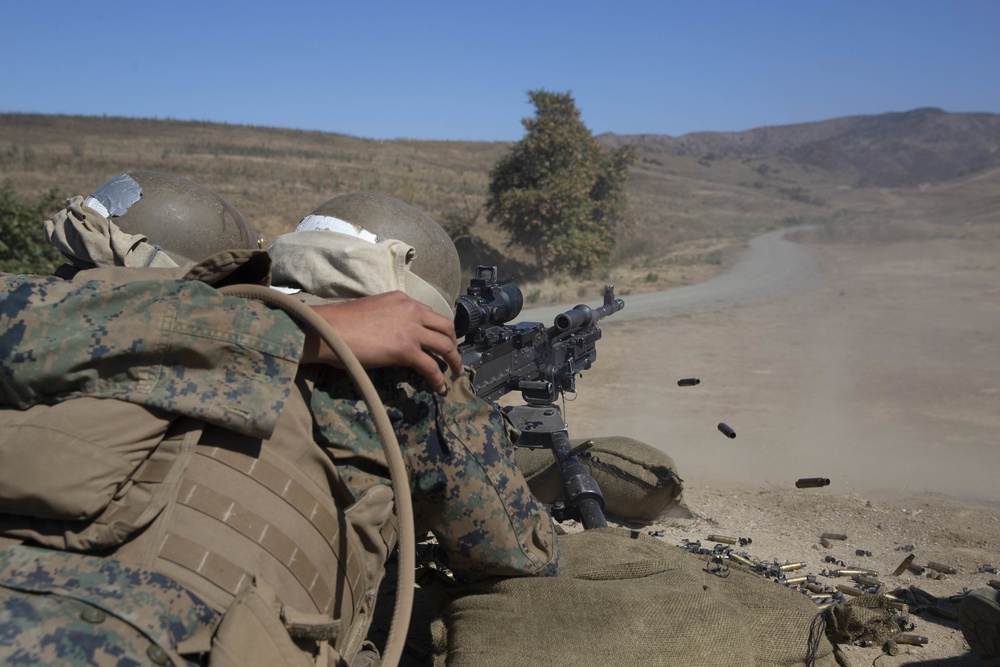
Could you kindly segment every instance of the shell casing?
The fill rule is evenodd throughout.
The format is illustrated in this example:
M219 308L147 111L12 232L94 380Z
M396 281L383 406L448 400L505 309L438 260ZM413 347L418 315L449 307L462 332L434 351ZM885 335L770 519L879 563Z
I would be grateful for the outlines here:
M842 568L834 571L836 576L849 576L860 575L877 576L877 572L868 569L860 568Z
M711 534L706 537L707 540L727 544L738 544L738 538L723 535Z
M821 593L829 595L832 591L825 586L821 584L815 583L805 583L802 587L813 593Z
M927 562L927 567L941 573L948 574L957 574L957 569L953 567L936 562L932 561Z
M788 563L778 566L778 569L783 572L791 571L801 569L806 567L806 563L800 562L794 563Z
M823 547L828 549L833 547L832 546L832 542L828 539L824 537L820 537L820 543Z
M824 533L820 536L825 539L843 541L847 539L847 535L838 533Z
M843 585L837 585L836 588L839 591L848 595L855 596L860 596L863 592L859 588Z
M799 576L791 577L784 580L789 584L815 583L815 575L801 575Z
M869 586L878 586L882 584L877 578L867 574L860 574L851 576L853 580L861 584Z
M819 477L814 478L801 478L797 480L795 484L796 488L817 488L827 486L830 484L830 479Z
M677 381L677 385L681 387L690 386L695 386L701 383L699 378L682 378Z
M891 656L896 656L899 651L897 642L891 639L886 642L885 647L885 653Z
M911 634L901 634L894 639L898 644L921 645L927 644L928 640L926 636L915 635Z
M890 607L906 613L910 612L910 607L906 603L890 600L886 604Z
M735 431L726 423L718 423L718 430L731 439L735 439L736 435Z
M902 574L910 565L914 561L915 555L911 553L907 556L893 572L893 576L898 576Z
M918 600L927 604L934 604L938 601L937 597L912 584L909 589Z
M758 567L758 564L748 558L732 552L727 554L728 558L742 565L752 568Z

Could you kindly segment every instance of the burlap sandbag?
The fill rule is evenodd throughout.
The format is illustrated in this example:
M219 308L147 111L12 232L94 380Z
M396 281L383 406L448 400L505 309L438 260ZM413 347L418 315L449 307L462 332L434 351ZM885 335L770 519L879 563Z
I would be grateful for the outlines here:
M610 527L568 535L560 538L568 561L569 577L517 578L465 589L443 607L441 619L435 626L437 650L436 667L488 667L519 664L576 667L587 665L648 665L674 667L789 667L797 665L836 666L836 662L815 604L800 594L754 574L733 567L724 578L706 571L707 560L640 533Z
M690 518L691 514L682 498L683 480L678 476L674 462L667 454L643 442L625 437L614 436L573 441L574 447L583 442L592 442L593 446L580 455L580 461L597 482L603 492L606 513L631 521L652 521L664 516ZM521 447L516 450L516 459L534 495L545 504L557 500L562 491L562 481L551 451L547 449L529 449Z

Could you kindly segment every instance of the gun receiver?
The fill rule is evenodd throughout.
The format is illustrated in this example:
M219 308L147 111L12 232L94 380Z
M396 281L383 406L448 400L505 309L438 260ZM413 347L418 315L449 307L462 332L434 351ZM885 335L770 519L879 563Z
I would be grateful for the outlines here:
M523 302L520 290L509 278L497 279L496 267L479 266L466 295L458 297L456 313L456 334L465 340L458 345L464 364L473 370L473 383L476 393L485 400L494 401L513 391L520 391L527 404L549 404L564 392L575 392L575 379L579 373L590 368L596 358L596 343L602 336L596 322L624 308L624 300L615 297L613 286L605 285L603 305L594 309L584 304L557 315L551 328L539 322L506 323L520 313Z
M510 278L498 279L496 267L480 265L465 295L459 297L456 303L456 334L464 340L458 345L464 364L472 370L472 384L478 396L492 402L513 391L520 391L526 405L503 407L508 418L521 433L517 446L550 449L558 464L563 481L564 507L573 518L579 518L586 528L606 527L603 496L597 483L580 462L571 444L567 426L554 402L563 392L575 392L576 376L591 366L596 358L596 343L602 336L596 322L624 308L624 301L614 296L613 286L605 286L603 305L593 308L582 304L556 316L551 328L537 322L506 323L519 314L523 303L521 292ZM553 506L552 514L560 521L564 509Z

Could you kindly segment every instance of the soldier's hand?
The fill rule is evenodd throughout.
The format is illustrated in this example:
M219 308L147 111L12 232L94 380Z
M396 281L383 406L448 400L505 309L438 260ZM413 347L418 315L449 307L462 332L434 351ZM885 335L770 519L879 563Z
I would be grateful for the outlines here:
M458 350L453 321L437 313L429 307L397 291L359 299L346 303L314 306L314 310L329 323L344 340L365 368L375 368L391 366L408 366L423 375L438 393L446 393L445 374L438 360L443 360L454 376L462 374L462 362ZM311 331L307 336L302 363L320 362L341 366L340 359Z

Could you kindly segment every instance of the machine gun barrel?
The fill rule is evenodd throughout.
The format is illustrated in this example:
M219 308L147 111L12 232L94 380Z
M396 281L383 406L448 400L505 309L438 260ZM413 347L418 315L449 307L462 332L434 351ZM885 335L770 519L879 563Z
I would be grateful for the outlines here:
M609 315L624 309L624 301L619 298L615 298L613 286L606 285L604 295L604 305L594 309L584 304L578 305L572 309L556 316L554 323L555 329L560 333L564 333L589 326Z

